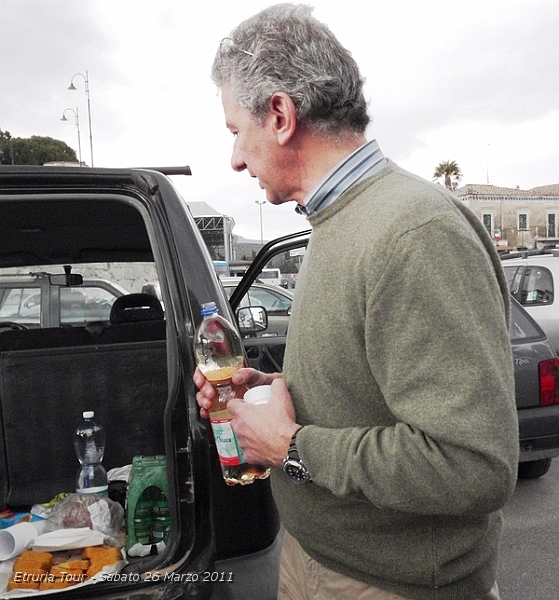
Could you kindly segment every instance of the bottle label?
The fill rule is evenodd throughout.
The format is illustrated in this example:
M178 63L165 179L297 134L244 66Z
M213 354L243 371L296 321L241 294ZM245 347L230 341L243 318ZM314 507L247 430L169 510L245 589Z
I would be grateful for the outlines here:
M211 425L220 461L224 466L235 466L245 463L243 454L231 425L231 418L228 419L211 419Z
M108 497L108 487L109 486L105 485L103 486L99 486L84 488L77 488L75 492L83 494L90 493L95 493L101 496Z

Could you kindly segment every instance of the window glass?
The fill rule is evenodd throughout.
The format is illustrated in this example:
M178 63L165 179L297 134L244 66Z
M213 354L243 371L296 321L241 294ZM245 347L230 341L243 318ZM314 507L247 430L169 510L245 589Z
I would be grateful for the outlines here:
M60 300L60 324L83 324L93 321L109 321L111 308L116 296L108 290L93 286L85 286L77 288L59 288Z
M37 326L40 324L41 292L41 288L12 287L14 288L6 288L2 290L0 310L0 321L9 321L28 326L33 325Z
M556 214L554 213L548 213L547 218L547 237L552 237L552 238L556 236Z
M249 292L250 306L261 306L265 308L268 313L277 314L282 314L286 315L291 307L292 300L274 291L256 287L252 287Z
M505 266L504 269L505 274L510 292L518 301L522 301L521 300L519 292L522 280L522 276L524 272L524 266Z
M520 304L527 305L531 305L552 304L554 293L553 286L553 279L549 270L541 267L531 266L526 268L526 270L522 285Z
M485 227L491 237L493 235L492 224L492 215L489 213L485 213L482 215L483 223L484 227Z
M511 318L510 337L511 341L515 341L532 338L538 338L542 337L542 334L528 317L527 317L525 312L520 309L516 303L512 302L511 305Z
M154 293L159 297L159 281L154 262L114 262L112 263L91 263L71 265L71 274L83 276L83 285L66 287L51 283L50 275L64 276L66 265L38 265L19 267L0 268L0 319L4 321L12 321L33 327L57 327L61 325L83 326L88 323L96 321L109 321L112 304L117 297L131 293Z

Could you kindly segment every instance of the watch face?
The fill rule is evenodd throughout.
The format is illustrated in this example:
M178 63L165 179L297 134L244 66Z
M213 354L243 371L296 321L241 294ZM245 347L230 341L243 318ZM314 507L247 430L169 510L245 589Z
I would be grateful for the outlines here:
M284 465L284 471L291 479L297 483L305 483L310 480L310 476L308 472L305 467L300 464L296 462L291 460L287 460Z

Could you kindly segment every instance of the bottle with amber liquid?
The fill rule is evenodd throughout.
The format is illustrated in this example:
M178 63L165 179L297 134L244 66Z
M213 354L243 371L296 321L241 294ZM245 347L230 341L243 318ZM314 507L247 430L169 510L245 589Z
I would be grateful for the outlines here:
M231 384L232 375L244 365L244 358L241 338L232 324L220 315L214 302L201 305L202 320L196 331L194 348L197 363L201 371L217 392L209 412L211 425L224 478L227 485L245 485L253 483L257 479L263 479L269 477L269 469L258 465L247 464L244 460L243 454L231 425L232 416L227 409L227 402L236 396Z

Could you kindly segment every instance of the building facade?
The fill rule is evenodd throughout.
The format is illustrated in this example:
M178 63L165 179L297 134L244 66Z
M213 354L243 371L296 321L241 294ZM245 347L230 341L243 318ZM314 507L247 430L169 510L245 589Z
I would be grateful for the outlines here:
M559 244L559 184L538 187L527 190L499 187L488 185L473 185L469 184L456 190L455 194L477 215L495 242L497 249L501 251L538 248Z

